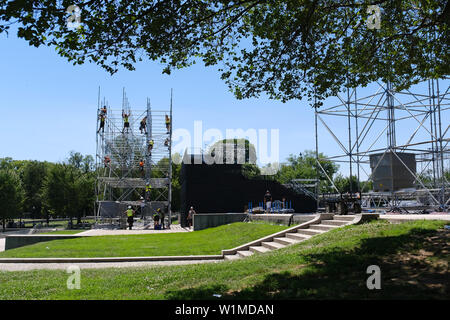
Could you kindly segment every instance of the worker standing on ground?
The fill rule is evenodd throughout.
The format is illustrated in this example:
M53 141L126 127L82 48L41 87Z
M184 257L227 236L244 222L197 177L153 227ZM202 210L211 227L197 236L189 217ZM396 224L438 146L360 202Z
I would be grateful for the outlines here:
M164 230L165 228L165 210L163 209L164 210L159 209L159 211L161 219L161 229Z
M269 191L270 190L267 190L265 195L264 196L264 202L266 207L266 211L269 213L271 209L272 197Z
M169 116L167 115L165 115L165 121L167 132L168 135L170 132L171 124L171 120Z
M146 204L144 198L142 197L139 199L141 200L140 207L140 214L142 219L144 220L145 216L145 208Z
M140 128L139 128L142 135L143 132L143 130L146 135L147 133L147 128L146 130L147 122L147 116L143 118L140 123Z
M191 206L189 211L188 213L187 220L189 229L190 228L192 227L192 223L194 214L196 214L196 213L193 207Z
M155 230L158 229L160 217L160 209L159 207L153 217L154 221L154 228Z
M123 134L126 128L127 134L129 131L130 124L129 122L129 118L131 114L132 113L128 113L128 114L123 111L122 113L122 117L124 122L124 127L122 132Z
M125 213L127 216L127 221L129 226L129 230L132 230L134 219L134 215L135 213L131 206L128 206L128 208Z

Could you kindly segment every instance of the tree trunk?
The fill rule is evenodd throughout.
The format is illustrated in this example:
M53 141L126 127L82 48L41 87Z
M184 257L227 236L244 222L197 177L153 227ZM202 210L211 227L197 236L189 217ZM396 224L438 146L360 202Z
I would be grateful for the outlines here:
M3 232L6 232L6 221L4 216L2 220L3 222Z

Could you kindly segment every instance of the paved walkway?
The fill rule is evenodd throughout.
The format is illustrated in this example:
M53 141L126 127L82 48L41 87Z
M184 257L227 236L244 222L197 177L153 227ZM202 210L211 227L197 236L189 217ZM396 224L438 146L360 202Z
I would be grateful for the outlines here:
M379 218L382 219L402 221L415 220L441 220L450 221L450 214L380 214Z
M194 261L172 261L138 262L126 262L104 263L0 263L0 271L24 271L41 269L56 270L66 270L70 266L77 266L81 269L90 269L113 268L147 267L166 266L181 265L185 265L205 263L216 263L224 261L222 260L198 260Z

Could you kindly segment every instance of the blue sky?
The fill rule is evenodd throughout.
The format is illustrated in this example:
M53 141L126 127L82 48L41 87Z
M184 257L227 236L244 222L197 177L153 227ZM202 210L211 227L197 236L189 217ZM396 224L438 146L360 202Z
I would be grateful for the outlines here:
M148 96L154 108L168 109L170 98L170 88L174 89L173 118L174 129L183 128L193 133L194 120L202 120L204 130L215 127L225 134L225 129L279 129L280 141L280 162L284 162L288 154L297 154L307 149L313 150L315 146L314 133L314 114L306 100L283 103L263 97L257 99L237 100L228 90L215 67L205 67L199 64L189 68L175 71L169 76L161 74L162 66L149 61L139 63L134 71L122 70L112 76L97 65L89 64L74 66L58 55L53 48L46 47L34 48L11 33L8 38L3 34L0 38L0 157L11 157L15 159L30 160L65 161L71 149L86 154L95 155L95 135L98 86L102 88L102 94L113 107L121 109L122 87L126 88L128 98L133 108L143 108ZM330 135L322 128L320 132L320 151L330 155L341 151ZM330 126L344 137L347 129L345 119L331 119ZM372 94L374 86L358 91L359 96ZM332 105L339 100L330 98L324 106ZM400 138L406 128L401 126L397 131ZM420 84L417 90L426 92L426 87ZM448 88L448 82L442 88Z

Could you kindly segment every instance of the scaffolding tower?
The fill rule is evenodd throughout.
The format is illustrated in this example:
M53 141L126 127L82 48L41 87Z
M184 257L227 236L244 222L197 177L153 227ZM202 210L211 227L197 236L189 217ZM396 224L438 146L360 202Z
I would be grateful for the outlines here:
M161 209L167 218L166 226L170 228L171 219L172 175L172 159L171 155L172 141L172 92L170 100L170 107L166 110L153 110L147 97L146 108L132 108L124 88L121 109L112 108L106 100L100 101L100 88L99 90L96 141L97 146L96 157L96 170L97 174L96 193L96 210L95 214L97 226L107 221L112 225L124 223L123 214L128 206L134 207L144 226L153 216L157 209Z
M402 201L416 201L416 205L409 205L410 209L421 209L426 208L442 211L448 210L450 199L450 184L446 175L446 170L450 171L449 160L450 160L449 137L450 103L448 79L431 79L408 90L397 90L389 83L376 83L371 95L359 97L357 88L346 88L342 94L337 96L337 103L333 104L326 103L320 110L315 103L316 158L319 170L325 172L318 161L327 160L341 164L351 177L356 177L356 191L350 182L350 193L357 193L362 197L363 203L390 209L397 208ZM403 165L414 178L414 188L384 192L376 192L369 190L369 182L373 180L373 175L382 161L390 156ZM325 131L329 133L338 152L320 157L319 131ZM402 157L401 153L414 154L417 165L417 171L412 170ZM336 196L341 193L334 184L332 178L327 176ZM374 155L381 155L376 162L371 164L369 158ZM326 194L322 193L319 197L324 198ZM321 193L318 186L316 193Z

